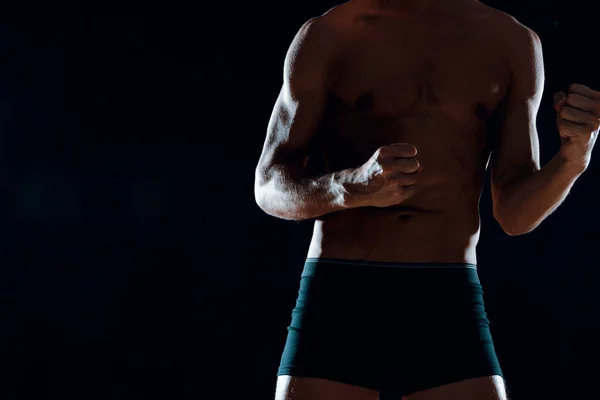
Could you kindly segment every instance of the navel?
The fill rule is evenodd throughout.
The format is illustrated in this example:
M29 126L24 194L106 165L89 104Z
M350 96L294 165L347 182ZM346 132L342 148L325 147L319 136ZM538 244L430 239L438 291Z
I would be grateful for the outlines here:
M405 213L400 213L402 214L397 214L398 219L402 221L408 221L413 219L414 215L415 214Z

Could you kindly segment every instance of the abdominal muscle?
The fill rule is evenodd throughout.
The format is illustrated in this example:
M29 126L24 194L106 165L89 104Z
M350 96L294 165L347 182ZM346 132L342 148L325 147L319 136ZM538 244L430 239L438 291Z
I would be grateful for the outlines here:
M385 207L360 207L324 215L316 219L307 257L355 259L374 261L429 263L440 262L477 263L475 250L480 231L479 200L483 186L489 153L486 149L486 137L483 124L474 122L464 127L453 125L452 121L438 116L439 111L427 110L416 116L401 116L389 119L394 123L381 126L374 124L354 124L351 137L345 138L342 133L336 133L327 151L328 169L337 170L354 167L370 157L378 147L392 143L410 143L418 149L417 158L422 168L415 185L415 194L397 206ZM342 132L334 124L330 132Z
M324 258L333 258L391 262L422 263L448 262L477 264L475 249L479 238L480 228L480 220L476 197L468 204L460 203L438 210L428 210L409 204L382 208L372 207L361 207L329 214L318 218L314 224L313 233L307 257Z

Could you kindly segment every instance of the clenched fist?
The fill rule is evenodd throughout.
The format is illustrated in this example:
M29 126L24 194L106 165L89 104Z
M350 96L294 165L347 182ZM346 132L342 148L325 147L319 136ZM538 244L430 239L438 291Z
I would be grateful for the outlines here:
M557 113L557 124L561 139L561 145L560 152L566 160L585 169L590 162L591 154L600 129L600 92L591 89L581 84L571 84L568 93L560 92L556 93L554 97L554 107Z
M422 168L416 158L417 150L414 146L406 143L396 143L379 148L367 162L360 167L353 170L344 186L350 195L363 206L386 207L399 204L414 194L417 177Z

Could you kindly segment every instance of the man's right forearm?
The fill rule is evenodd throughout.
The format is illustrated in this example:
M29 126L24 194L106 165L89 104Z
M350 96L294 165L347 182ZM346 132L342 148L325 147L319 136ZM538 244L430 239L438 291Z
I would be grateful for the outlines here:
M323 215L360 206L356 198L352 198L343 185L348 182L351 169L344 170L317 176L308 176L304 170L299 169L295 171L288 166L274 166L269 169L266 177L258 178L255 188L256 202L267 214L289 220L303 220L315 218Z

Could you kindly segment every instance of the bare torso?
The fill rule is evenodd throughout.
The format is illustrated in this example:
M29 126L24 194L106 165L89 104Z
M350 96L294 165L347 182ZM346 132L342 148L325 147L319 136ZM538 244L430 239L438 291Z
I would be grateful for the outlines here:
M423 169L418 182L416 194L400 206L383 208L363 207L328 214L316 219L308 256L403 262L477 262L475 249L480 231L479 202L490 152L490 124L508 89L510 74L504 54L501 30L503 14L475 1L457 1L451 15L421 15L409 9L388 11L378 6L378 1L347 2L322 16L337 27L347 40L335 65L326 116L309 157L307 168L314 171L333 171L363 165L380 146L401 142L410 143L418 149L417 157Z

